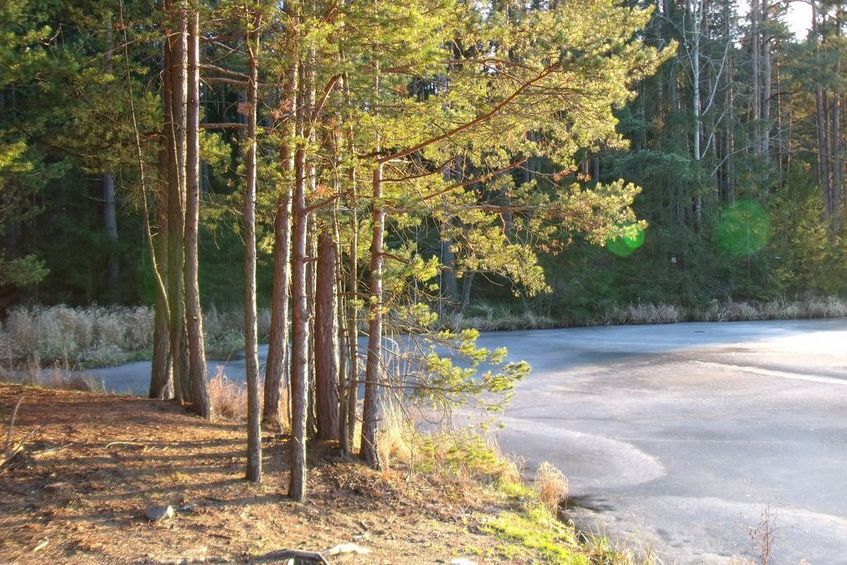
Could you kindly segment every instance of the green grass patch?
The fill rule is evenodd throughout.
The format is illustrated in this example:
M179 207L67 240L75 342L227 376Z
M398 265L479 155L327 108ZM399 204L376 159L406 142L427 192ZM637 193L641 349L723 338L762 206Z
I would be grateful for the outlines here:
M549 512L539 505L530 505L519 511L502 512L485 526L490 532L505 540L516 543L525 548L538 551L545 559L552 563L574 565L587 565L591 562L589 558L581 549L573 528L560 522Z

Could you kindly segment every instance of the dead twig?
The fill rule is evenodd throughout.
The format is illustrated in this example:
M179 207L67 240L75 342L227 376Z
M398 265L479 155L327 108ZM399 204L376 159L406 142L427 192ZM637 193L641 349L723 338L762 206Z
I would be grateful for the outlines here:
M109 449L113 446L118 446L116 445L135 447L146 448L146 445L142 443L126 441L115 441L108 443L105 447L105 449Z
M11 419L9 425L6 441L4 448L4 452L10 450L14 430L14 426L17 415L21 404L25 396L21 396L18 400L12 413Z

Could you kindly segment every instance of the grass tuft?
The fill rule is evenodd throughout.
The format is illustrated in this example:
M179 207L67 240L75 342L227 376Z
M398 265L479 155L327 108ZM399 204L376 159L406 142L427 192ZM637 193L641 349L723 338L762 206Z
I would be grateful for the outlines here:
M223 373L223 368L219 366L214 376L210 379L208 389L212 411L215 417L232 420L244 420L247 416L247 395L246 386L232 381Z
M537 494L538 498L545 508L552 513L556 513L560 505L566 500L568 491L568 481L562 472L553 465L548 462L542 462L535 474L533 486Z

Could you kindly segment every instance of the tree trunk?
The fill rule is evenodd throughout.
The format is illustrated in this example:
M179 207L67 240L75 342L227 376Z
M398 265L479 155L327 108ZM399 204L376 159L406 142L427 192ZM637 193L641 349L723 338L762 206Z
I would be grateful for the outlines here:
M817 160L818 178L822 191L824 203L824 214L831 228L833 224L833 217L832 194L829 156L828 123L826 116L826 103L822 85L816 80L815 89L817 142L818 156ZM811 4L812 8L812 32L815 42L816 65L819 70L821 65L820 50L820 41L817 16L817 1L813 0Z
M314 216L308 217L307 240L307 262L306 267L308 319L308 336L314 336L315 330L316 265L314 260L317 256L317 241ZM307 428L307 438L317 438L316 400L315 361L315 345L313 337L307 341L307 355L311 361L307 378L309 399L308 403ZM309 181L307 185L308 194L314 194L316 173L313 163L309 163L307 170Z
M361 440L361 457L367 464L376 469L380 467L377 449L377 433L379 414L379 388L381 380L382 360L381 353L383 326L383 245L385 226L385 214L382 204L382 179L383 167L381 163L373 170L372 201L373 235L372 240L370 268L371 272L370 293L370 315L365 383L365 391Z
M359 366L358 343L359 334L358 321L358 300L359 296L358 281L358 208L356 168L351 164L348 171L349 190L350 226L351 234L348 253L349 269L347 289L348 293L347 345L349 349L347 367L348 371L346 395L346 432L342 438L342 453L350 456L357 420L357 413L359 378ZM354 133L352 125L347 128L347 135L345 141L348 153L355 154ZM345 104L350 108L349 83L345 74L344 81L344 90Z
M831 127L830 140L831 145L830 156L832 171L832 210L833 214L832 229L833 233L839 233L841 226L842 204L842 184L844 161L842 153L842 138L841 123L842 95L836 90L832 95L830 114ZM835 32L837 44L842 45L842 5L838 3L835 16ZM835 61L834 77L842 77L842 66L840 58Z
M761 120L761 154L766 160L769 156L770 148L770 126L769 122L771 118L771 92L772 70L771 44L772 37L769 33L761 38L762 85ZM767 30L767 24L769 17L769 10L767 0L761 0L762 10L761 20Z
M274 227L274 266L272 298L270 339L266 368L263 413L263 422L270 427L276 428L280 426L280 393L288 355L289 291L291 275L291 230L292 192L291 185L287 184L284 192L278 197ZM297 89L297 64L292 62L287 71L285 90L286 94L285 99L290 104L289 115L283 123L282 142L280 148L280 166L286 184L294 168L294 153L292 146L295 129Z
M169 333L169 317L168 313L169 303L164 287L156 284L153 348L149 397L157 399L171 399L174 395L171 363ZM168 227L167 194L160 194L164 190L164 185L156 198L156 212L158 228L155 249L155 263L164 277L168 272ZM160 176L161 184L166 185L169 163L167 147L163 145L160 156Z
M327 230L322 230L318 237L318 256L316 276L314 347L316 403L317 437L326 440L338 439L339 426L338 397L337 390L339 378L339 362L336 272L337 255L337 246L332 234Z
M292 202L293 234L291 247L292 257L292 278L291 282L292 322L291 365L290 369L292 417L291 424L289 497L299 502L304 502L306 495L306 434L308 407L308 314L306 269L308 238L308 211L306 205L305 192L306 178L305 145L302 139L303 131L307 129L304 105L311 107L311 101L306 100L306 94L309 90L306 85L301 85L297 107L299 136L295 152L295 182ZM302 77L311 73L311 69L303 69Z
M169 68L170 98L170 114L166 117L168 142L171 163L168 186L168 293L170 318L169 337L175 398L179 402L190 401L190 393L185 372L188 362L186 355L184 339L185 310L184 277L185 194L186 134L187 72L187 12L181 3L175 14L180 31L167 35L171 55Z
M837 93L833 93L830 109L830 120L831 124L830 143L831 144L830 157L832 172L831 179L832 223L832 231L837 234L840 229L841 218L842 182L842 170L843 164L841 140L841 117L840 98ZM841 66L836 63L836 70ZM840 73L836 72L836 76L840 76Z
M692 16L693 24L693 51L691 55L692 75L692 107L694 120L693 153L694 159L699 163L702 157L701 145L702 127L701 80L701 68L700 64L701 52L700 48L703 23L704 8L703 0L694 0L694 4ZM702 194L698 191L694 197L694 223L697 228L701 225L702 213Z
M207 384L208 378L204 339L202 309L200 300L198 242L200 195L200 154L199 139L200 107L199 88L200 84L199 67L200 62L199 27L199 13L195 11L189 14L188 69L189 80L187 112L187 157L186 168L187 198L185 236L185 261L186 317L189 364L189 378L191 389L192 411L204 418L211 418L211 407Z
M245 260L244 267L244 328L245 350L245 373L248 397L248 459L246 477L249 481L260 483L262 472L262 455L260 417L257 333L256 276L256 202L257 180L257 140L258 62L259 37L257 29L259 24L257 15L254 20L249 22L245 42L248 54L247 117L247 127L245 141L245 168L246 176L244 206Z
M107 287L107 295L112 303L120 300L119 284L120 280L118 245L118 235L114 178L112 172L106 172L102 178L102 196L104 205L103 212L104 228L108 242L106 283Z
M110 170L103 174L102 181L103 216L105 234L108 241L106 279L106 295L111 303L118 302L120 298L120 263L118 249L118 233L116 207L114 176ZM106 48L104 54L104 70L107 74L112 72L111 58L114 45L112 31L112 16L110 12L106 15Z
M448 308L447 312L452 312L454 308L459 301L459 290L456 269L456 258L452 248L453 244L452 238L442 238L440 242L442 270L441 273L441 292L440 309L445 301Z
M463 278L462 291L461 312L464 313L468 307L470 303L471 299L471 292L475 273L471 271L472 272L466 272Z

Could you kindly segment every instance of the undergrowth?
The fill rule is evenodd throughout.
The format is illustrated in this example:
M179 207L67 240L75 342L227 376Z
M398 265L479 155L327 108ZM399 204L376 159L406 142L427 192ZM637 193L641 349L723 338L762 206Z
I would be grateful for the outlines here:
M437 481L447 481L461 487L462 483L483 485L504 503L504 509L483 520L482 530L498 539L496 547L489 548L493 557L525 561L532 556L539 557L546 563L569 564L608 563L621 564L648 563L651 561L637 561L629 552L617 549L606 537L578 531L572 524L562 521L567 482L563 474L550 463L543 463L535 474L534 481L528 481L523 474L525 463L522 459L504 455L494 440L481 429L470 427L458 429L440 428L424 431L410 423L408 418L398 409L390 407L384 412L380 434L380 460L384 470L389 468L412 475L419 473Z

